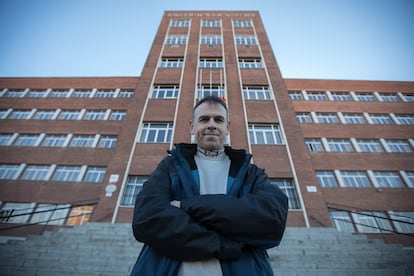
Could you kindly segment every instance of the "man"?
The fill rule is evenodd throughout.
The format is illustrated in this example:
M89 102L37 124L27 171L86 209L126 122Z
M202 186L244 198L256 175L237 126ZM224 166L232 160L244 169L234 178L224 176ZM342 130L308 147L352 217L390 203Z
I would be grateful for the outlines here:
M250 163L251 155L242 150L235 150L224 145L229 129L228 111L225 103L218 97L210 96L203 99L194 107L190 127L191 134L195 136L198 144L178 144L175 149L169 151L170 155L164 158L145 183L142 190L136 199L133 221L133 232L136 240L145 243L131 275L176 275L180 276L195 275L273 275L266 250L279 244L285 229L288 207L287 198L276 185L271 185L264 170Z

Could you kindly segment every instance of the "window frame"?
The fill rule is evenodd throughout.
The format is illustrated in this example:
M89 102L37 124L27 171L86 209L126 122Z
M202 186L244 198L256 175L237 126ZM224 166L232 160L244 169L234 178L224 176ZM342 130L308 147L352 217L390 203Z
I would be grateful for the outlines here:
M106 173L106 167L94 166L88 166L87 169L83 178L83 182L94 183L102 183L105 177Z
M329 138L326 140L330 151L333 152L354 152L354 149L349 139L341 138Z
M179 85L154 85L152 88L151 94L151 98L154 99L177 99L178 97L179 92L180 88Z
M325 152L325 150L322 142L320 138L306 138L305 141L305 145L309 153L310 152Z
M51 179L52 181L63 182L79 182L80 177L82 172L82 166L72 165L58 165L55 170Z
M289 211L290 210L299 210L301 209L301 205L297 191L295 184L294 186L294 181L293 179L283 178L272 178L274 179L269 179L271 184L273 185L277 185L288 198Z
M333 171L316 171L315 174L316 177L320 187L323 188L334 188L339 187L337 180Z
M127 180L123 195L122 194L121 206L132 207L134 206L136 197L140 192L145 182L148 178L148 176L129 175L127 179Z
M144 123L141 130L139 141L141 143L170 143L172 139L172 134L174 125L172 124L174 123ZM155 133L153 135L154 135L153 139L149 139L152 135L151 133ZM159 134L160 135L165 137L160 137L161 139L158 138ZM160 134L160 133L164 132L164 134Z
M344 187L349 188L372 188L372 184L366 172L364 171L340 171L340 175L342 179Z
M382 145L379 140L371 139L356 139L356 142L359 148L360 152L361 152L380 153L385 151Z
M343 113L343 117L346 123L349 124L367 124L367 122L363 114L357 113Z
M403 181L398 172L388 171L373 171L373 174L375 178L378 185L383 188L401 188L406 187Z
M23 180L34 181L47 181L49 178L49 173L51 168L50 165L27 165L24 170L19 179Z
M64 146L67 139L67 135L65 134L46 134L41 143L40 146L45 147L62 147Z
M243 93L244 99L249 100L272 100L270 88L267 86L243 86Z
M281 133L280 126L275 124L268 124L270 125L262 124L249 124L248 129L249 137L250 139L250 143L256 145L282 145L283 143L282 135ZM260 136L262 137L258 137L258 134L262 135ZM270 134L272 136L267 136ZM272 141L267 141L270 139Z
M320 113L316 113L316 116L319 123L324 124L339 124L340 122L338 117L336 113L322 113L318 112Z
M75 148L92 148L94 145L95 139L95 135L80 134L77 134L73 135L69 143L68 147Z

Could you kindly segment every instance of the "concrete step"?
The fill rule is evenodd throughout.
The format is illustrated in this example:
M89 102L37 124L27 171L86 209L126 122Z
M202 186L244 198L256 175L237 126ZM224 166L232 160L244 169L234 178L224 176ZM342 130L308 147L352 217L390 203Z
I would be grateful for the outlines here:
M106 275L110 276L129 275L143 244L135 242L130 224L89 223L87 225L61 229L58 233L48 232L41 236L30 236L23 240L10 240L0 245L0 275L46 275ZM331 228L287 228L285 236L279 247L268 250L273 269L276 275L408 275L414 275L414 248L405 249L399 245L391 244L385 244L380 240L367 239L364 235L353 235L349 233L343 233Z

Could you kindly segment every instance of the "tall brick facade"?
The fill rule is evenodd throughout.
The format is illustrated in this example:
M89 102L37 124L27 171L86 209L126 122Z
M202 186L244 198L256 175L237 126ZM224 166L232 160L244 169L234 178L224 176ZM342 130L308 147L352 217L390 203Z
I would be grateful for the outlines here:
M375 226L398 232L411 232L413 227L402 223L414 214L413 194L414 180L414 82L283 79L258 12L204 11L166 11L162 19L140 77L54 78L0 78L0 195L3 233L20 234L41 231L47 227L43 223L19 229L10 227L43 221L35 213L43 209L44 219L56 219L48 222L48 228L93 221L130 222L133 210L133 198L146 178L175 143L191 141L189 126L192 107L202 95L214 93L226 99L231 125L229 143L233 148L245 148L254 155L253 162L265 168L272 182L282 187L292 201L287 226L314 227L337 227L344 231L382 233ZM65 218L59 221L59 210ZM26 216L13 216L21 212Z

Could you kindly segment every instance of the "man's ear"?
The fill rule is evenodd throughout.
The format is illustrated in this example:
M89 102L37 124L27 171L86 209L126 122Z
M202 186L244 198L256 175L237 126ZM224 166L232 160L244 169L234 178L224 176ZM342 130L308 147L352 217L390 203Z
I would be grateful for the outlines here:
M228 121L227 126L227 135L230 134L230 121Z
M194 134L193 131L194 129L192 121L190 119L189 124L189 126L190 134L194 135L192 134Z

